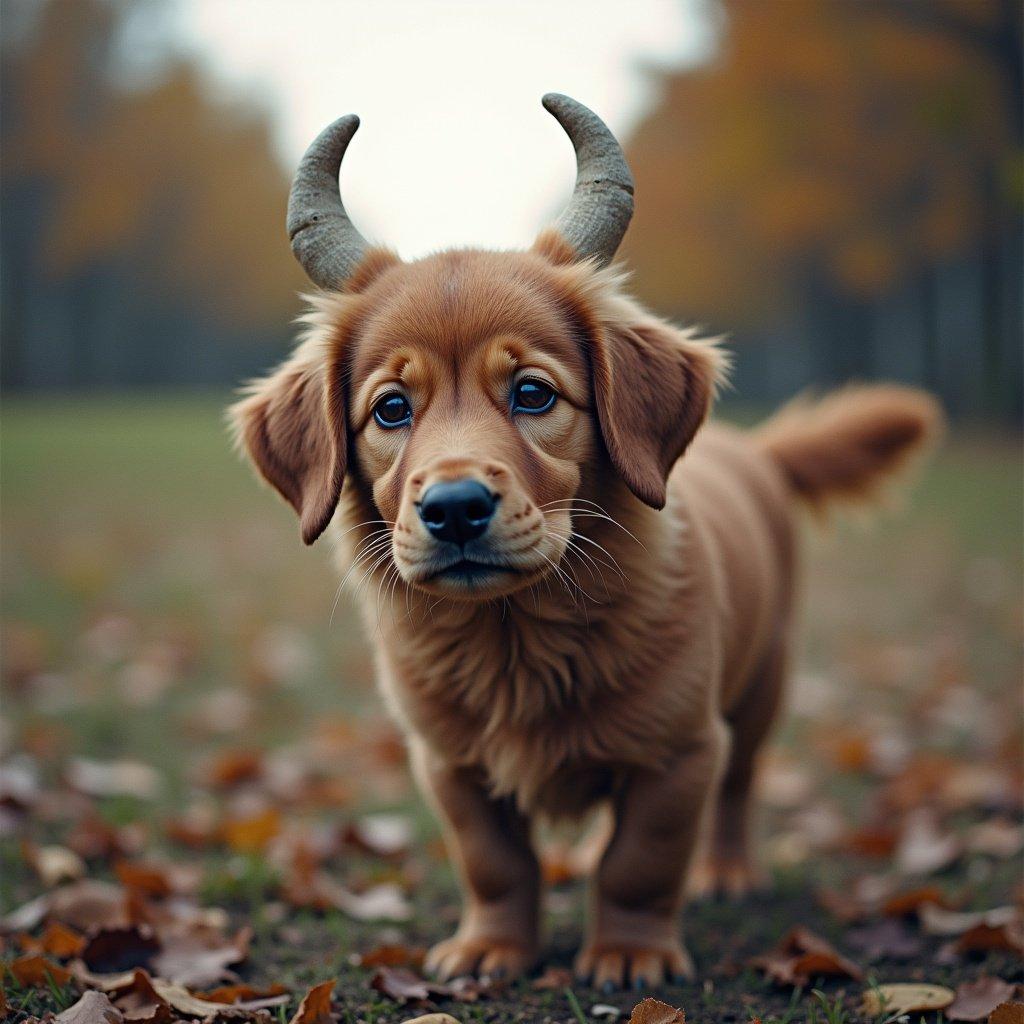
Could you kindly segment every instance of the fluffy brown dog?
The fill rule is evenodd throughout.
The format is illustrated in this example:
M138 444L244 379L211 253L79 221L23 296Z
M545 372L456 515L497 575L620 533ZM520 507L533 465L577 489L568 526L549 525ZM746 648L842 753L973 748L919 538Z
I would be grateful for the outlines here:
M702 859L690 878L702 888L741 893L759 879L749 837L749 802L755 758L780 703L791 645L797 505L866 497L928 439L939 420L935 405L921 393L894 387L848 389L816 405L795 405L753 433L703 424L725 365L720 349L650 315L624 294L620 276L607 267L632 211L631 180L612 136L595 115L564 97L545 97L576 146L580 173L570 209L527 253L454 251L409 263L364 243L345 215L337 189L338 167L357 121L337 121L311 147L295 181L289 219L296 253L323 292L313 298L306 336L292 357L232 409L239 436L259 471L296 508L307 544L335 520L352 572L368 584L366 606L383 692L407 735L416 778L437 809L465 890L465 912L455 936L432 950L427 964L441 975L517 973L537 957L540 875L530 836L534 817L579 816L602 801L613 808L614 830L595 875L589 926L576 971L602 987L693 974L678 922L690 862L700 845Z

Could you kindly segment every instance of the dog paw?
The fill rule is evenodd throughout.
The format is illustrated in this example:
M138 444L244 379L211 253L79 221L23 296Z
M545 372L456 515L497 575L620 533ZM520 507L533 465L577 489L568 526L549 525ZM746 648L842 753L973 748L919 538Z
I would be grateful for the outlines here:
M536 959L536 950L529 946L505 940L456 936L432 946L424 962L426 970L442 981L465 975L475 975L482 978L505 979L516 977L528 971Z
M596 989L606 992L625 987L640 989L658 986L664 982L679 983L692 980L696 974L692 959L682 943L673 942L657 948L596 943L587 945L579 954L575 963L575 975L581 982L588 982Z
M692 899L707 899L721 897L740 899L754 892L763 891L769 888L768 875L756 865L744 858L722 858L703 862L694 866L687 883L687 894Z

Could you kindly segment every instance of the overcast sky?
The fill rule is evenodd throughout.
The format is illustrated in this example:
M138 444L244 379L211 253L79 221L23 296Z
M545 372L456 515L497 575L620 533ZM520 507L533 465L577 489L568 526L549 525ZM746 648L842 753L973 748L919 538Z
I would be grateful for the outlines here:
M703 0L364 0L179 0L174 27L186 47L200 56L221 89L264 98L273 116L283 161L292 169L306 146L323 126L343 113L359 113L363 123L345 159L341 187L351 216L369 238L390 243L408 258L454 244L510 248L529 244L539 227L571 190L575 170L570 143L539 103L544 91L564 91L595 109L618 133L629 129L652 99L643 66L700 61L713 42Z

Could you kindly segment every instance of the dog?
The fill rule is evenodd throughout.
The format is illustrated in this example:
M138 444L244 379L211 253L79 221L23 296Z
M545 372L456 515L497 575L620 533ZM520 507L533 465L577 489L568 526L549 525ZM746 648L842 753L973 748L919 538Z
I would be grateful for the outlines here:
M615 824L593 879L586 936L575 966L577 976L605 989L694 976L679 920L687 888L742 894L762 881L750 835L751 791L757 757L780 706L792 652L798 506L867 501L937 434L941 413L927 394L897 386L846 388L815 403L798 402L750 432L704 422L728 366L721 346L651 315L629 297L612 259L633 211L633 182L618 143L598 116L568 97L550 93L543 102L569 135L577 154L577 186L566 210L527 252L445 251L410 263L366 243L349 219L339 195L339 166L359 121L351 114L328 127L309 148L294 179L287 218L294 252L320 291L311 298L304 336L289 360L253 384L230 412L239 443L264 478L296 509L306 544L332 526L350 576L366 584L365 618L375 646L380 689L407 739L414 777L437 812L465 894L458 931L430 951L426 966L438 975L512 976L528 970L538 957L541 873L530 837L536 819L578 818L599 805L610 806Z

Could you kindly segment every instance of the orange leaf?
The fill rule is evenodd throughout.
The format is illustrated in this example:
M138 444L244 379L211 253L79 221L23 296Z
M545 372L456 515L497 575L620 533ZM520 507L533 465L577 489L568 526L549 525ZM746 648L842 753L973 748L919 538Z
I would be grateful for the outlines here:
M335 1024L337 1018L331 1011L331 996L337 981L332 980L318 984L307 992L290 1024Z
M24 987L48 987L52 983L62 987L71 980L70 972L42 956L38 955L28 955L17 959L9 965L9 970L19 984Z

